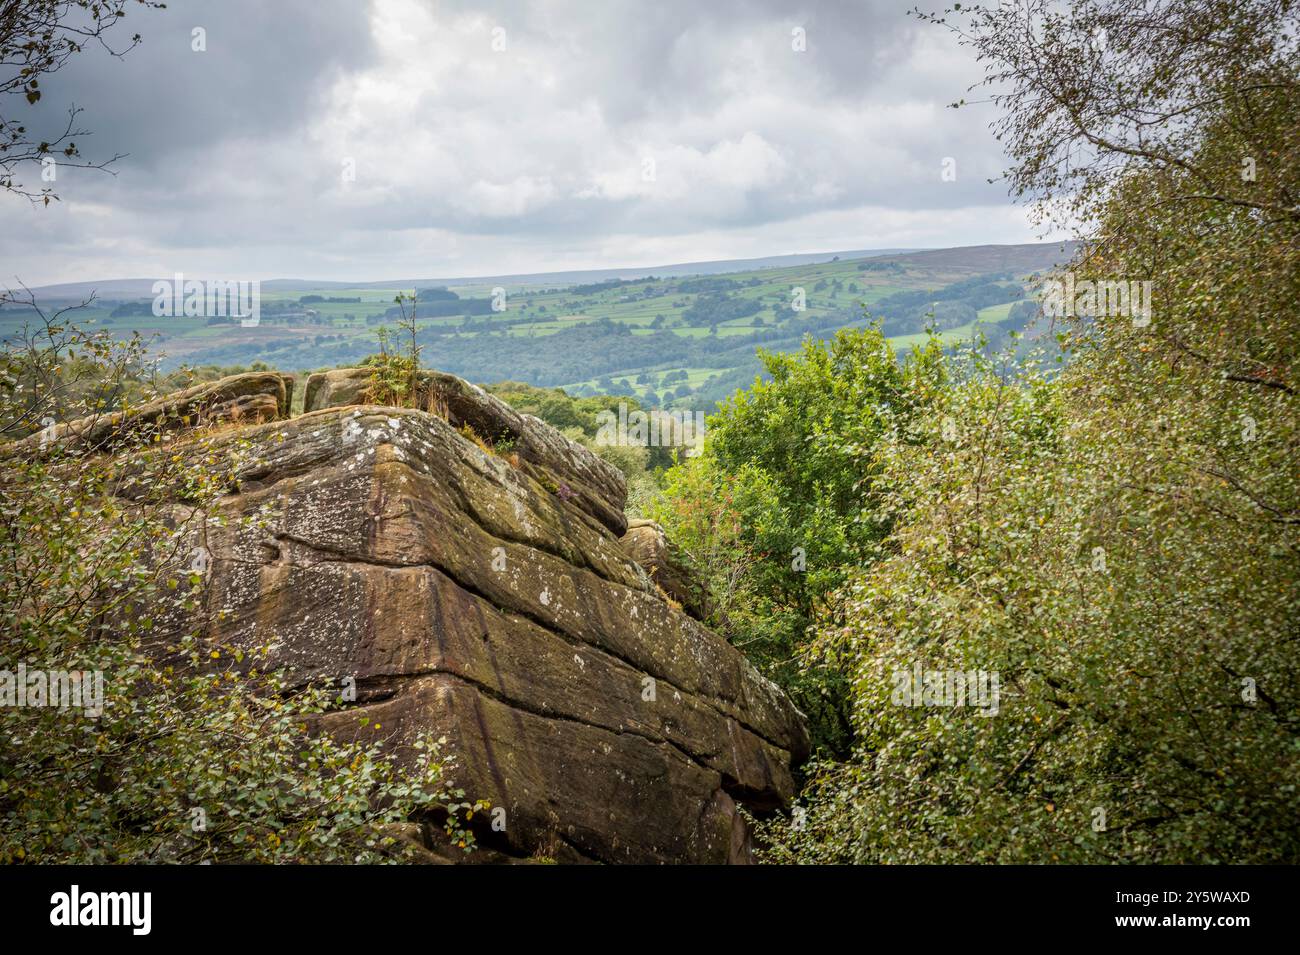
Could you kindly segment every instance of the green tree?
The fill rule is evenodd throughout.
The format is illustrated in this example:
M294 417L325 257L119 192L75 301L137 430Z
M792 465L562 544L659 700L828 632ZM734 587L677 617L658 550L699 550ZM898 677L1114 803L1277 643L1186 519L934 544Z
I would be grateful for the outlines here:
M903 426L923 400L936 367L937 350L928 348L902 367L878 329L844 329L829 342L806 340L799 354L761 354L770 381L758 380L750 390L739 392L709 419L704 453L681 463L665 475L665 498L654 512L714 593L713 621L775 680L787 688L812 719L816 743L843 754L850 742L845 681L834 669L799 667L806 634L822 601L844 583L849 570L878 559L888 523L875 509L873 474L862 462L882 436Z

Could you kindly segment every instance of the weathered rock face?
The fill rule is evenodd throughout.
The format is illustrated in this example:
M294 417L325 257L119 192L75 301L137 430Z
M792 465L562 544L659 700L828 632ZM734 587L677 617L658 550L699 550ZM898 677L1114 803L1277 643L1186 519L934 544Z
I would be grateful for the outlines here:
M309 412L334 407L365 403L366 393L370 384L369 371L361 368L347 368L314 373L309 376L305 386L303 412Z
M418 407L431 410L458 430L467 426L487 443L517 455L522 471L577 506L619 535L626 531L627 523L623 510L627 492L621 472L535 417L519 413L498 398L455 376L431 371L421 371L419 392L414 399ZM306 386L304 411L309 412L330 408L366 403L370 372L363 368L334 370L310 375Z
M634 519L628 522L628 529L621 541L625 551L644 569L667 596L681 605L686 612L696 619L702 620L708 615L703 587L693 577L660 525L650 520Z
M495 851L517 858L543 852L564 861L649 862L741 862L749 860L748 835L736 802L762 812L788 802L793 792L791 765L807 755L807 736L799 712L732 647L677 607L621 547L623 486L620 473L536 419L517 413L457 378L430 376L443 398L439 414L370 406L324 408L293 419L241 428L221 437L253 448L221 510L229 517L259 516L206 530L210 559L201 631L216 648L270 648L271 666L291 668L297 680L355 681L356 703L324 721L333 733L383 738L400 747L425 730L447 738L457 786L506 810L506 831L482 836ZM460 431L464 423L492 442L514 441L511 452L490 453ZM193 627L194 620L172 620L170 627Z

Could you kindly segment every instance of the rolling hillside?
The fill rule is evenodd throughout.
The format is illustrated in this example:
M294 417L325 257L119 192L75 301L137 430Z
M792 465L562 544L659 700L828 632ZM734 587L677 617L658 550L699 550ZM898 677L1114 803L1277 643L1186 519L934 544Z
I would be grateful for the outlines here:
M575 394L634 394L653 405L708 407L758 374L755 349L792 350L805 335L828 337L836 329L879 319L898 348L911 347L933 326L952 342L967 339L979 330L995 339L1024 324L1024 300L1032 276L1069 257L1070 246L1046 244L960 248L885 254L858 252L665 267L662 274L635 274L637 270L427 281L388 285L277 281L263 282L260 325L246 328L229 319L154 316L148 280L124 280L35 290L45 306L77 302L99 292L78 318L123 335L137 333L152 339L166 369L183 365L246 366L259 362L291 372L353 364L377 349L377 332L399 318L395 296L420 292L416 313L425 363L477 381L519 380L535 385L563 387ZM11 337L34 315L13 306L0 311L0 333ZM717 272L719 265L746 266Z

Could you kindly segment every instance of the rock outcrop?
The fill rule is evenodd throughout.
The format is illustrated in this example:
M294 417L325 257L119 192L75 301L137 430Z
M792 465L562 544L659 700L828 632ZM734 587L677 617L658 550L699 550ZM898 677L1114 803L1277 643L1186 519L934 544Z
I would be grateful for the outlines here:
M256 423L287 417L292 403L294 376L275 372L250 372L200 384L153 400L129 411L101 414L53 424L13 445L12 451L23 453L55 446L86 452L109 451L123 441L221 423Z
M453 375L430 371L421 371L419 392L413 397L414 404L442 418L458 430L467 428L494 449L517 456L525 473L592 516L619 536L628 528L623 511L627 491L619 471L532 415L522 414L486 391ZM368 402L369 369L355 368L312 374L306 383L304 411L308 412Z
M329 732L385 739L400 752L422 731L446 738L458 787L505 810L505 831L481 833L486 858L525 858L541 853L565 862L745 862L750 858L749 836L737 803L761 813L786 804L794 792L791 767L806 756L809 741L799 711L731 645L686 613L622 546L624 489L621 473L546 425L451 375L426 375L428 411L332 403L365 394L346 385L358 377L332 372L308 382L306 414L216 433L215 440L247 448L230 494L220 503L224 526L208 523L202 545L210 555L201 617L162 621L163 630L198 630L215 649L270 649L269 665L292 671L293 679L356 687L356 701L323 721Z
M685 611L698 620L703 620L708 614L703 586L695 579L661 526L651 520L633 519L628 522L628 528L622 539L624 549L649 575L668 597L680 604Z

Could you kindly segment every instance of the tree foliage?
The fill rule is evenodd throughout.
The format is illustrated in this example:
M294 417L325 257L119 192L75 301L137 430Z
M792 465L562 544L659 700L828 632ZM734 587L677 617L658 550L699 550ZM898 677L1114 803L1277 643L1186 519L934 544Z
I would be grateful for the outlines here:
M1123 314L1074 315L1060 333L1072 357L1060 374L968 356L949 361L949 381L911 431L885 435L861 462L878 473L882 512L892 523L885 559L859 570L821 621L815 648L850 678L857 751L850 761L817 765L795 819L766 825L770 859L883 862L1295 862L1300 860L1300 532L1300 411L1296 399L1300 248L1295 205L1299 119L1290 3L1166 4L1083 1L1055 13L1031 3L972 13L965 33L1012 89L1003 96L1017 185L1063 202L1094 229L1074 268L1078 280L1150 280L1156 304L1150 325ZM982 670L1001 674L997 715L969 707L899 706L892 677L918 663L944 672ZM1109 32L1105 50L1124 61L1113 71L1064 53L1099 27Z
M705 450L699 457L687 459L665 475L665 497L653 514L680 546L713 595L713 622L740 646L812 716L815 742L842 753L849 740L844 681L832 669L799 667L805 635L821 602L842 584L850 568L875 560L888 527L875 510L873 474L860 466L866 452L886 433L899 429L913 412L916 381L932 371L937 350L932 348L903 369L878 329L841 329L829 343L807 339L798 354L763 353L762 358L770 380L738 393L709 418Z

